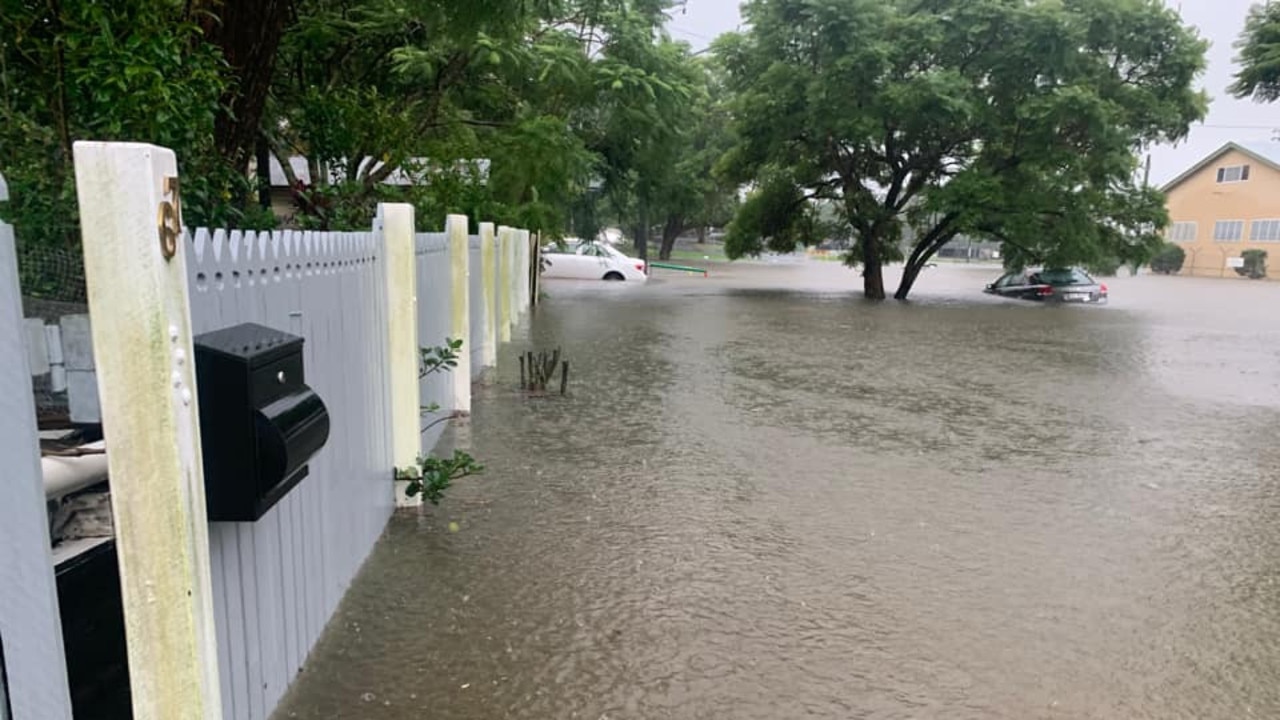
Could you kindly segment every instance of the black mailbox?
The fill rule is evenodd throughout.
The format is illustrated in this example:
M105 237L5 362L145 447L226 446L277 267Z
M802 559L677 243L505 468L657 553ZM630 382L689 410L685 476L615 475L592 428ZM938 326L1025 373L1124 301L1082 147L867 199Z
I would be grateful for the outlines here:
M256 324L247 323L194 337L208 519L214 521L256 521L308 473L306 463L327 442L330 426L328 412L322 400L305 384L302 350L304 339Z

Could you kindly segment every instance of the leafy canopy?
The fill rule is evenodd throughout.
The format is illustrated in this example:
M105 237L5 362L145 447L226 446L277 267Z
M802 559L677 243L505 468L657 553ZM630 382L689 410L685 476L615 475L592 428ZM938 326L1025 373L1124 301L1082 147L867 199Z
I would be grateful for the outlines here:
M1273 102L1280 98L1280 5L1267 3L1253 6L1248 14L1244 30L1235 46L1238 52L1236 60L1240 67L1235 76L1235 81L1228 90L1238 98L1251 97L1260 102Z
M715 48L728 68L733 92L735 147L719 168L723 174L755 188L732 225L726 245L731 256L790 250L842 232L814 215L815 204L824 201L840 207L853 247L847 262L862 266L866 296L884 298L882 265L905 257L907 266L896 296L905 300L921 268L944 244L961 235L1002 241L1009 263L1085 264L1107 258L1143 260L1160 245L1159 228L1166 222L1160 195L1135 183L1136 153L1150 144L1178 139L1205 113L1206 101L1191 85L1204 66L1205 43L1158 0L750 0L743 6L750 30L721 39Z

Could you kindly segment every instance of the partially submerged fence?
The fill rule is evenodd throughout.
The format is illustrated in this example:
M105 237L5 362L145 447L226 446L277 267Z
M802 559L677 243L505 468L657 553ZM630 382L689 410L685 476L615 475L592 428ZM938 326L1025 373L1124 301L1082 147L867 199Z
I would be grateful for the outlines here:
M434 447L444 425L422 432L436 417L470 412L470 384L497 361L497 347L531 301L528 232L483 224L469 237L465 217L450 216L444 233L415 233L412 206L383 205L370 232L246 232L224 229L181 230L174 155L163 148L132 144L78 143L76 153L93 340L108 454L136 718L267 718L298 671L395 506L391 475ZM308 476L255 522L207 522L192 336L250 322L302 337L306 383L325 401L330 419L329 443L309 462ZM450 338L464 341L458 370L419 378L418 347L444 345ZM0 584L0 632L19 621L10 602L12 591ZM50 648L61 649L57 636L32 626ZM34 456L31 430L19 442ZM8 694L19 699L34 689L18 686ZM55 672L43 683L66 683Z
M328 405L333 442L309 463L310 476L256 522L215 522L208 527L224 716L228 718L256 718L268 715L300 667L392 510L392 494L373 490L386 487L390 449L385 331L387 311L378 233L249 232L197 229L187 262L192 330L196 335L249 321L304 337L305 380Z
M420 233L415 236L415 269L419 307L438 308L438 312L425 312L420 310L417 314L417 338L420 346L431 347L442 346L449 339L453 295L450 272L450 251L446 232L433 233ZM436 373L419 378L419 394L425 407L436 409L423 411L423 425L428 424L440 417L453 413L455 409L452 388L453 378L446 374ZM443 422L422 433L419 441L421 450L429 451L438 441L445 428Z

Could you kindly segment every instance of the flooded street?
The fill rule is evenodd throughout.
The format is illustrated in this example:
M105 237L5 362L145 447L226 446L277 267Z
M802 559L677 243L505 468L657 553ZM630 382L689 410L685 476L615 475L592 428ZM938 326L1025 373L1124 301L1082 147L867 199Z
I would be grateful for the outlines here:
M1280 283L1154 277L1110 278L1110 307L1049 307L981 295L999 269L946 264L927 271L911 304L863 302L856 275L833 262L714 265L710 279L669 273L646 285L560 283L504 352L501 375L476 390L474 415L457 437L489 470L453 488L441 507L395 517L277 716L285 718L492 719L1088 718L1235 719L1280 715ZM530 400L518 396L517 351L558 347L572 360L570 398Z

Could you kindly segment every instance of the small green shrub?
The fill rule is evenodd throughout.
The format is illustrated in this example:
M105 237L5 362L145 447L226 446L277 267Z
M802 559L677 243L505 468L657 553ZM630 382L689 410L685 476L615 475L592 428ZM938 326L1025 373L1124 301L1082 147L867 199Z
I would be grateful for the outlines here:
M407 481L406 496L412 498L420 495L434 505L438 505L443 498L445 492L455 480L483 472L484 468L469 454L455 449L451 458L439 458L433 454L418 457L416 465L394 470L394 480ZM463 340L447 338L444 346L420 347L419 377L424 378L437 372L449 372L457 367ZM456 412L439 417L422 428L422 433L443 422L458 417ZM420 407L423 414L434 413L441 409L438 403Z
M1259 249L1250 249L1242 252L1243 266L1236 269L1237 273L1251 279L1261 279L1266 277L1266 264L1267 252Z
M418 458L417 465L397 471L395 479L409 481L405 491L406 496L412 498L420 495L433 505L439 505L446 491L454 481L465 477L482 473L485 469L471 455L457 449L450 458L440 458L433 455Z
M1086 269L1093 275L1105 277L1114 277L1117 273L1122 263L1119 258L1109 257L1094 262L1088 265Z
M1165 243L1152 259L1150 265L1153 272L1166 275L1179 273L1185 263L1186 251L1180 246L1173 243Z

